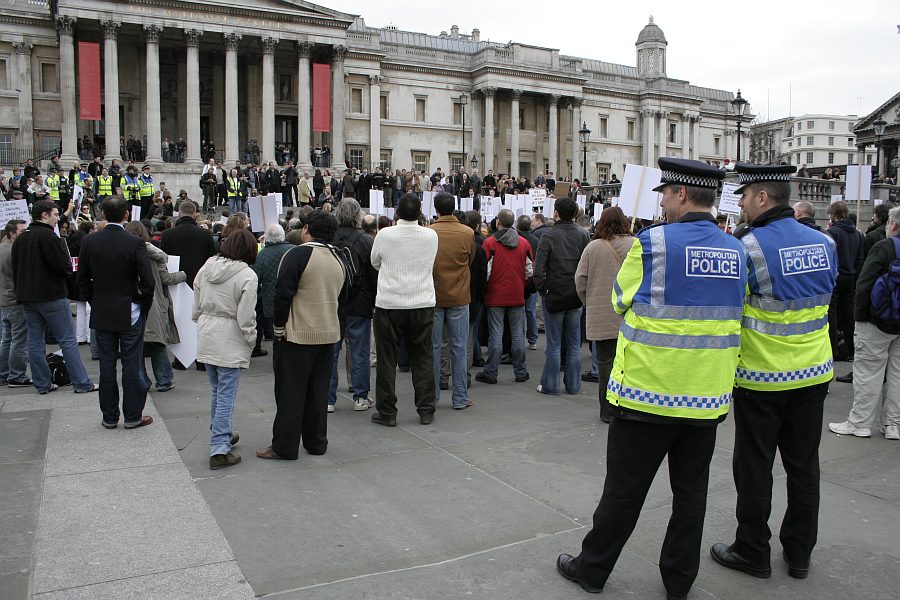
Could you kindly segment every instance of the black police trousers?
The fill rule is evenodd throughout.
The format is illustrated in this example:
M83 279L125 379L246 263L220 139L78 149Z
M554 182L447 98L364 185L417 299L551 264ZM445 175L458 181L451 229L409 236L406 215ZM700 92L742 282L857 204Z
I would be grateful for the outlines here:
M670 485L673 493L672 511L659 559L659 567L665 587L671 595L682 596L688 593L699 571L701 538L706 508L710 461L714 452L716 433L716 425L659 424L614 417L609 427L607 451L607 472L602 497L593 516L593 527L583 540L581 553L576 559L579 578L597 587L603 587L635 526L651 484L663 459L668 456Z
M768 524L770 514L773 480L772 471L776 450L780 451L783 465L786 472L787 506L780 532L780 541L788 561L797 566L807 564L817 539L820 492L819 448L823 422L823 407L829 384L825 383L791 390L764 392L735 387L733 405L735 424L735 441L733 459L733 473L738 496L736 510L738 525L733 550L757 567L770 566L770 531Z

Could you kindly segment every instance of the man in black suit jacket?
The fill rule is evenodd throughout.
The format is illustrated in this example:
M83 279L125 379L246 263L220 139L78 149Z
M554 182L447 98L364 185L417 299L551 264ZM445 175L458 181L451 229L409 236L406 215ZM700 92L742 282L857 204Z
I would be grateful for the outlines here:
M91 328L96 330L100 353L100 382L99 399L104 428L113 429L117 427L119 416L119 393L116 371L117 353L122 359L122 410L126 430L152 424L152 417L142 415L146 399L147 385L142 379L140 366L143 359L143 340L145 320L153 300L155 284L144 240L126 232L123 227L128 217L127 205L124 199L114 195L104 202L103 212L108 224L103 230L84 238L79 256L78 286L83 298L92 304Z
M179 217L174 226L164 231L160 240L160 247L167 255L180 257L179 269L186 273L186 283L193 288L194 279L199 270L211 256L215 255L215 243L211 233L207 230L200 228L196 220L197 214L196 207L192 201L184 201L178 205Z

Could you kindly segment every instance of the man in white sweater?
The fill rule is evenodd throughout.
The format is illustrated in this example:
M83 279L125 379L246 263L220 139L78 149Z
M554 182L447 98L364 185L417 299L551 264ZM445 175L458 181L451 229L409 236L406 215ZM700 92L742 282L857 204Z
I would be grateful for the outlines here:
M395 385L398 352L401 341L405 341L410 360L416 407L422 425L430 424L434 421L435 401L435 386L432 339L434 309L436 302L432 271L438 247L438 236L433 230L419 225L418 220L422 203L413 192L402 196L396 209L397 225L380 230L376 237L371 254L371 264L379 273L375 304L374 331L377 351L376 386L376 412L371 416L374 423L391 427L396 426L397 404Z

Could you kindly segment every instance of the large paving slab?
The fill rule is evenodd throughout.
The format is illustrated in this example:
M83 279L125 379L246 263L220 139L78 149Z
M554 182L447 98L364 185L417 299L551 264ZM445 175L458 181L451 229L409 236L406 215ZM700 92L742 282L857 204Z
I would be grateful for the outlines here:
M204 479L198 483L257 595L376 572L434 562L580 526L574 521L478 470L442 450L436 448L367 459L332 467L270 471Z

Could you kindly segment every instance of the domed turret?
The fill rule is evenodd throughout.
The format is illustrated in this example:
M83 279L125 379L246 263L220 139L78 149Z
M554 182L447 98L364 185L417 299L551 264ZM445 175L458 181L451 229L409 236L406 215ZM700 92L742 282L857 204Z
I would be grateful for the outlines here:
M664 34L660 27L655 24L652 16L650 16L648 24L642 29L636 41L637 61L637 66L640 76L649 78L666 77L666 50L667 42Z

